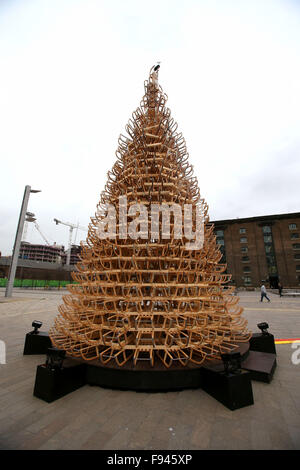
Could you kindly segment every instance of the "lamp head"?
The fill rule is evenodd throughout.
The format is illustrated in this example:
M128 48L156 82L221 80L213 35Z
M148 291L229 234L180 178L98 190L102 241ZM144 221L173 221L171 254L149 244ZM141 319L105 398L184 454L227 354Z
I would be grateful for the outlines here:
M35 329L30 333L33 334L37 334L39 333L38 330L40 327L41 329L42 323L41 321L36 321L36 320L32 322L32 327Z
M267 335L270 333L267 331L269 327L268 323L264 322L260 322L262 323L257 324L257 326L261 331L263 335Z

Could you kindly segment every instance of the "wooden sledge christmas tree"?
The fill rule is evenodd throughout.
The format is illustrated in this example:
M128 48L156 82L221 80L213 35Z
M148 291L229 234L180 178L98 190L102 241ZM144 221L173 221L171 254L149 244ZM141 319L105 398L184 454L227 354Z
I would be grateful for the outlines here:
M65 350L69 356L91 360L99 358L102 364L113 364L121 367L129 361L135 365L141 359L153 367L161 362L167 367L192 363L200 364L206 359L219 359L221 353L235 350L241 342L247 342L251 335L247 330L247 321L241 317L243 309L238 306L238 297L232 295L233 288L226 286L232 276L224 273L226 265L220 264L221 256L208 215L208 207L200 195L198 184L188 159L185 141L166 105L167 98L158 83L158 66L151 69L149 78L145 83L145 94L138 109L134 112L126 128L128 137L120 136L116 162L111 170L95 216L91 221L86 244L82 244L81 260L72 276L77 283L67 286L70 294L65 296L54 325L50 332L52 343L57 347ZM155 229L160 235L153 237L153 221L135 217L131 209L141 204L150 211L151 205L173 205L183 210L186 204L198 209L203 221L204 245L194 250L187 247L187 243L191 241L184 233L180 239L176 233L175 214L170 219L170 235L165 239L161 219ZM116 237L99 238L99 227L115 216ZM194 230L196 226L196 210L191 212L191 224ZM136 226L138 236L128 236L131 227ZM108 218L105 210L108 204L115 209ZM128 207L128 216L124 226L124 217ZM122 203L126 200L127 208Z

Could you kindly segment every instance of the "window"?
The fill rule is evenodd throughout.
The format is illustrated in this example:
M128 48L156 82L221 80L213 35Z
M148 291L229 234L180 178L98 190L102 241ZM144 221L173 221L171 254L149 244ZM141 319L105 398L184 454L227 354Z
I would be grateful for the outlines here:
M291 239L299 239L299 233L291 233Z
M295 261L296 260L300 259L300 254L295 254L294 257Z
M219 237L223 237L224 235L224 231L222 230L217 230L216 232L216 236Z
M270 254L266 255L267 263L270 265L275 265L275 256L273 252L272 254Z
M268 268L269 275L273 276L277 275L277 265L275 256L275 252L272 235L272 230L270 225L266 225L262 227L264 244L266 256L266 260Z
M241 252L243 253L247 253L248 251L248 247L241 247Z
M251 272L251 268L249 266L245 266L244 268L243 266L243 272L246 273Z
M240 228L239 233L240 231L240 234L246 233L246 229L244 228Z
M246 262L249 261L249 257L247 256L243 256L242 258L242 262Z
M222 245L224 245L224 239L222 238L217 238L216 242L217 240L217 244Z
M296 265L296 271L299 272L300 272L300 265Z
M297 229L297 225L295 223L291 223L290 225L289 223L289 230L293 230Z
M252 283L251 277L247 276L245 277L244 278L244 284L251 285L249 284L253 284Z
M294 243L292 246L294 250L299 250L300 248L300 243Z
M247 243L247 238L246 237L242 237L241 239L240 237L240 242L243 243Z

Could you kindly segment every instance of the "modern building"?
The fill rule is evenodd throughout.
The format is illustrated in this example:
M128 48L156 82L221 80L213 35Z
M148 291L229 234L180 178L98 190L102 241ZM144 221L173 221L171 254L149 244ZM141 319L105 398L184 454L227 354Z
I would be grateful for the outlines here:
M67 257L67 253L64 248L64 246L58 245L55 244L51 246L47 245L33 244L26 242L21 242L21 245L19 255L19 259L25 259L33 261L45 262L66 264ZM78 263L81 250L81 246L77 245L72 245L71 248L70 265L74 265Z
M26 242L21 242L21 245L19 255L19 259L26 259L34 261L46 262L55 263L62 263L62 259L64 254L64 247L59 245L53 245L53 246L38 244L33 244Z
M300 287L300 213L285 214L262 216L256 217L214 221L216 239L223 254L223 262L227 263L227 272L232 274L232 281L237 287L248 286L258 287L262 281L266 283L271 287L277 288L279 280L283 287Z

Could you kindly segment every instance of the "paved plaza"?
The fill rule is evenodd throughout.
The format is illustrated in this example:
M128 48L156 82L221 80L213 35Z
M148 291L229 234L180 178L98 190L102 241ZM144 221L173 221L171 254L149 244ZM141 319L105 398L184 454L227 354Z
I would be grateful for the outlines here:
M0 289L0 337L7 345L6 364L0 365L0 449L106 449L153 450L158 449L181 450L208 449L300 449L300 365L292 364L292 355L295 351L290 344L277 345L277 368L271 385L252 381L255 404L232 412L200 389L163 393L141 393L105 389L88 385L50 404L33 396L36 366L44 361L44 356L23 356L24 336L31 328L32 320L41 320L43 324L42 330L48 330L57 314L57 307L61 301L62 292L14 290L13 298L8 301L4 297L4 289ZM240 303L245 309L244 314L252 331L257 331L257 322L267 321L275 338L300 338L300 298L286 297L270 294L271 302L260 302L259 292L240 292Z

